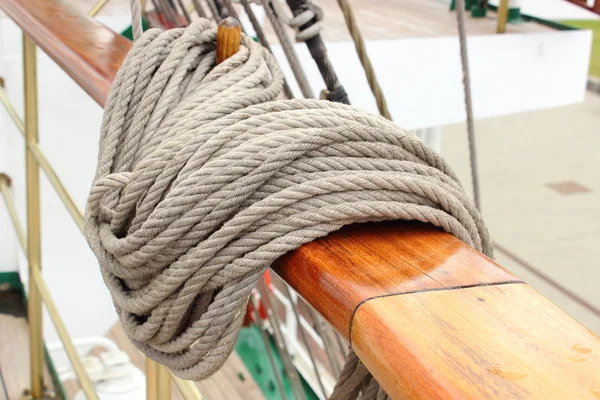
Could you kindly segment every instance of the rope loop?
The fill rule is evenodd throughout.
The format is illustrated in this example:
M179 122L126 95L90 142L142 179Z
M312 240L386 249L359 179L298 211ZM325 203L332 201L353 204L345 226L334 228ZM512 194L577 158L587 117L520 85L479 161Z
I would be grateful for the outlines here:
M288 20L288 25L297 31L295 38L296 42L304 42L318 35L321 31L323 27L322 22L324 14L323 9L310 0L308 3L309 8ZM303 29L301 27L316 18L316 22L310 26Z

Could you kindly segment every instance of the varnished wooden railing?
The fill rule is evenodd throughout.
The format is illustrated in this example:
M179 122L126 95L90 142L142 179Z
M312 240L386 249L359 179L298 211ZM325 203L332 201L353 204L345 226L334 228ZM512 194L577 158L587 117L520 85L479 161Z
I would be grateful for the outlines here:
M532 399L600 399L600 339L556 307L526 284L491 260L449 235L423 223L389 222L350 226L307 245L277 261L274 269L330 322L350 342L367 366L394 399ZM131 43L94 20L77 14L56 0L0 0L0 7L53 59L100 104L104 104L110 84Z
M585 9L600 15L600 0L593 0L591 3L585 0L566 0Z

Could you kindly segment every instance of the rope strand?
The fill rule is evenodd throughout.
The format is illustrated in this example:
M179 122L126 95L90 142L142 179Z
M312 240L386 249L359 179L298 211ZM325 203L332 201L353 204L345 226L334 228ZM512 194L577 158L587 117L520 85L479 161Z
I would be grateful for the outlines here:
M376 100L377 106L380 114L391 121L392 118L388 108L384 93L377 79L374 67L372 64L367 52L365 43L355 18L352 8L347 0L338 0L338 3L342 11L348 29L354 42L356 51L365 72L366 77L372 92Z
M462 66L464 94L465 98L465 104L467 128L469 147L469 155L475 205L480 212L481 210L480 188L479 181L477 155L474 127L473 112L471 93L470 77L468 59L468 54L465 25L465 9L464 0L456 0L456 11L460 45L460 53Z

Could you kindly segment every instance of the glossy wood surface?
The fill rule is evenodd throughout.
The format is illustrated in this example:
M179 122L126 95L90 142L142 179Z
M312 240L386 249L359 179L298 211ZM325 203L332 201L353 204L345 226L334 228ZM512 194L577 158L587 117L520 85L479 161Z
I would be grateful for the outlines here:
M227 17L218 24L216 49L217 51L217 64L219 64L239 51L241 36L241 25L237 20L231 17Z
M429 225L417 222L396 221L348 226L323 238L303 246L298 250L279 259L273 269L322 314L344 337L348 338L351 319L356 307L363 302L374 297L425 290L517 281L516 277L494 262L452 236Z
M130 41L91 18L79 14L57 0L1 0L0 8L46 53L58 64L99 104L103 106L111 84L119 67L132 45Z
M375 299L363 305L357 310L352 329L352 339L356 352L394 399L530 399L580 400L600 398L600 339L575 321L527 285L518 283L449 290L421 292Z

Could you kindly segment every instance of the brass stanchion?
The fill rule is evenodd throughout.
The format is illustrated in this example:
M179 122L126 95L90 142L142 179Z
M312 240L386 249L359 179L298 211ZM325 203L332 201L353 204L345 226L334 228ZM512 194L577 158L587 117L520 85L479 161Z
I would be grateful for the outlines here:
M37 83L36 46L24 33L23 38L23 53L25 112L26 168L27 204L27 249L29 264L29 283L28 316L30 343L30 375L31 381L30 396L35 399L43 399L44 389L43 375L44 369L44 355L42 327L42 300L33 275L41 270L41 243L39 167L35 158L29 148L29 144L37 145L38 141Z

